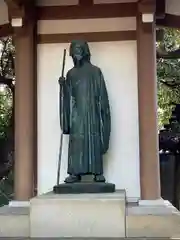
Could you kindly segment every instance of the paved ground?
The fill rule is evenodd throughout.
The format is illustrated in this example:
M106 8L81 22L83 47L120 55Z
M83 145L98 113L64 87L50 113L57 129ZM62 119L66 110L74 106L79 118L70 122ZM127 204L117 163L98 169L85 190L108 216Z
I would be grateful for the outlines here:
M113 240L117 239L121 240L125 239L123 240L162 240L160 239L165 240L173 239L172 240L180 239L180 237L168 238L161 237L157 238L150 238L146 237L142 238L137 237L133 238L10 238L0 237L0 239L9 240L7 239L14 240L28 240L32 239L37 240L35 239L44 240L51 240L55 239L62 240Z

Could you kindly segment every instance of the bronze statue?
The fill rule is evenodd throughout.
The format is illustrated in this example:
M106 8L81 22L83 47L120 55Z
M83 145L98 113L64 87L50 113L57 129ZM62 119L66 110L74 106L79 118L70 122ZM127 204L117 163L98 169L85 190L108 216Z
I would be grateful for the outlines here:
M68 71L66 78L62 77L59 79L60 89L60 121L62 130L64 134L69 134L68 170L69 176L65 179L65 183L73 183L80 182L83 175L93 175L94 181L97 182L105 182L105 178L103 174L103 156L107 151L109 146L110 130L111 121L110 116L110 110L107 92L102 72L99 68L91 64L90 57L91 57L89 47L86 41L79 40L77 41L73 41L70 46L70 55L73 59L74 67Z

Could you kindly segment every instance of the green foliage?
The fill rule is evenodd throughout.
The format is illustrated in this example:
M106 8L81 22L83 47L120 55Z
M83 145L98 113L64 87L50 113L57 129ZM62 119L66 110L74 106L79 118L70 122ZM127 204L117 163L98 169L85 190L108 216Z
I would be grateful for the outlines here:
M175 103L180 103L180 88L178 87L174 89L173 90L162 83L160 82L158 82L158 121L159 129L161 129L162 128L164 124L168 124L169 123L169 119L171 116L171 115L173 108L172 102Z
M13 171L10 171L7 177L4 177L0 182L0 207L4 205L6 205L10 202L9 201L13 199L13 180L14 178Z
M0 162L0 207L7 204L12 199L13 195L13 155L14 147L11 143L13 138L12 132L13 134L13 120L12 116L13 106L13 101L14 87L13 82L15 79L14 63L15 53L15 49L13 45L12 38L5 38L0 40L0 141L0 151L1 155Z
M163 41L157 43L158 47L167 51L172 51L174 50L179 49L180 45L180 40L179 38L180 34L180 30L178 29L165 28L164 31L164 36Z
M0 76L3 81L0 82L0 138L7 138L7 133L10 122L10 121L12 114L12 93L8 86L7 88L6 82L6 78L14 79L14 65L15 49L13 45L12 38L8 37L0 40Z
M11 37L7 37L7 38L0 39L0 75L5 77L8 78L14 79L15 77L14 58L15 60L15 48L13 44L13 41Z
M173 108L172 103L180 103L180 59L159 59L158 58L157 63L158 95L158 118L159 128L162 128L163 125L169 123L168 121L171 115L172 109ZM164 29L164 38L162 42L158 42L157 45L157 49L168 52L176 50L180 48L180 32L179 30L171 29L166 29L168 28ZM177 84L175 86L171 87L168 86L173 84Z
M0 138L7 138L8 130L8 129L10 122L12 114L12 94L9 88L6 87L2 85L0 87Z

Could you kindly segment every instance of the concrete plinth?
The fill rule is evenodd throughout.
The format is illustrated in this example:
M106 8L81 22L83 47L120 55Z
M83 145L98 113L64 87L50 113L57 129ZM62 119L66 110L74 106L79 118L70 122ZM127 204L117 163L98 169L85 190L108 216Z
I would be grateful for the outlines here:
M51 193L40 196L35 198L31 200L30 205L30 237L100 237L125 237L125 192L123 191L113 193L97 194L71 194L59 195Z
M178 236L180 236L180 216L179 212L176 208L172 206L172 204L167 201L161 200L153 200L155 201L150 200L152 201L145 201L145 203L135 206L128 204L129 205L126 210L127 216L126 220L127 224L127 237L145 238L170 238L168 239Z
M29 236L29 207L16 207L2 206L4 207L0 207L0 236L2 239L9 238L17 238L15 239L28 238Z

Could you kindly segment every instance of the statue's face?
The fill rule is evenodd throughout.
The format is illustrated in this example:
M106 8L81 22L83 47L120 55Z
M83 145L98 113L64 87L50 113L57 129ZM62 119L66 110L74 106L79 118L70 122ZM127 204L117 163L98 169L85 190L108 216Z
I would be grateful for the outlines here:
M80 61L83 57L83 50L81 45L77 44L76 44L73 49L73 58L78 61Z

